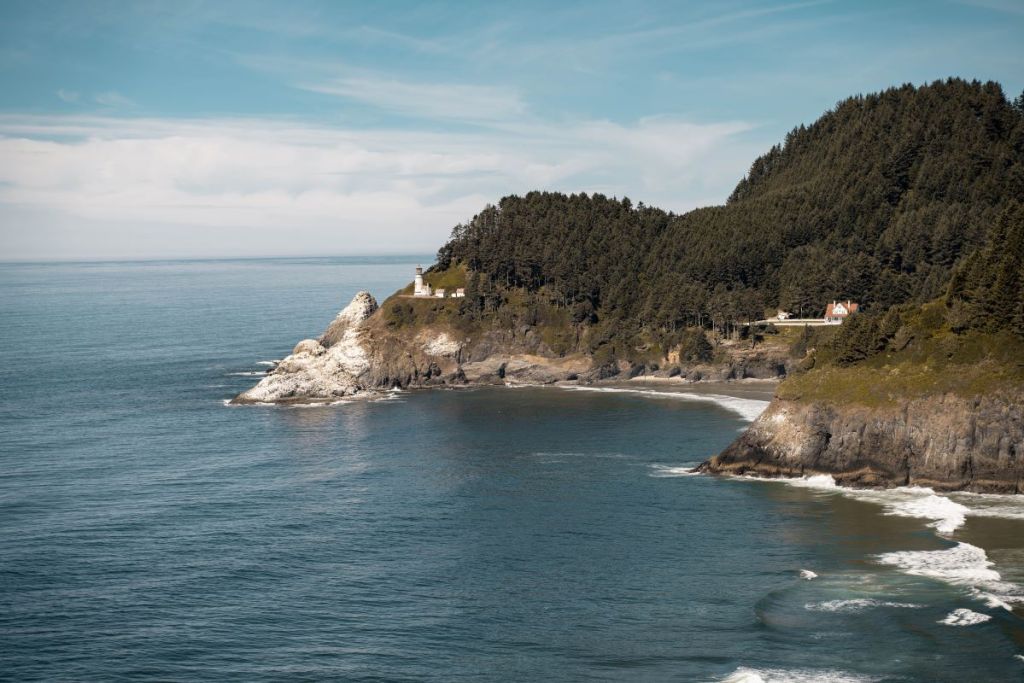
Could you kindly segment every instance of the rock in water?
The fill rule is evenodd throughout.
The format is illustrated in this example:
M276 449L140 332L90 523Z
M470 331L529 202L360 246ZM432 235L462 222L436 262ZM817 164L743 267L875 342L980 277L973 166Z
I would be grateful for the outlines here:
M309 402L328 401L355 394L367 388L366 375L372 366L364 338L364 322L377 310L377 301L367 292L358 292L345 309L340 311L320 340L307 339L298 343L291 354L284 359L253 388L238 395L231 401L236 404L299 401Z
M769 408L729 447L700 466L699 471L768 476L801 477L829 473L839 485L865 487L920 486L943 490L964 490L986 493L1024 493L1024 415L1020 408L1024 399L1017 389L970 397L945 394L902 399L892 405L871 407L852 402L835 404L775 398Z

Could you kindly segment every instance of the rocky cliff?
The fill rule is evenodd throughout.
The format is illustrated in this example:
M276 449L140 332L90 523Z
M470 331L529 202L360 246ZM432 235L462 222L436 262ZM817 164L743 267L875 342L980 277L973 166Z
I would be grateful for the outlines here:
M441 324L394 329L381 314L375 299L368 292L360 292L334 319L320 338L303 340L255 386L233 398L233 404L330 402L346 397L369 394L394 388L515 382L545 383L598 376L589 358L579 354L560 357L553 355L530 329L486 331L473 338Z
M699 467L704 472L772 476L801 476L824 473L832 475L840 484L854 486L924 485L940 490L1011 493L1024 493L1024 394L1012 389L968 398L952 393L922 397L880 406L798 401L776 397L767 410L728 448Z
M680 363L677 357L655 366L622 361L598 363L586 352L554 353L537 329L528 325L461 330L450 324L450 318L397 326L368 292L360 292L334 319L320 338L303 340L255 386L233 398L232 404L325 402L397 388L486 384L548 384L561 381L593 382L608 379L623 379L643 375L680 378L687 381L782 377L790 364L785 343L767 344L751 349L750 345L724 340L720 343L720 360L713 363ZM454 305L421 300L424 305Z
M699 467L704 472L772 476L832 475L841 484L856 486L926 485L941 490L1024 493L1024 393L1017 382L1002 383L1001 389L965 396L951 389L913 397L875 402L814 400L782 390L769 407L734 443ZM672 371L614 363L597 366L587 354L555 355L531 327L460 331L443 322L400 327L389 321L370 294L361 291L334 319L320 338L304 340L254 387L236 396L233 404L330 402L357 395L371 395L394 388L514 383L542 384L563 381L589 382L647 374L666 375ZM787 362L777 354L727 347L723 363L691 367L674 373L692 379L739 379L760 372L785 374Z

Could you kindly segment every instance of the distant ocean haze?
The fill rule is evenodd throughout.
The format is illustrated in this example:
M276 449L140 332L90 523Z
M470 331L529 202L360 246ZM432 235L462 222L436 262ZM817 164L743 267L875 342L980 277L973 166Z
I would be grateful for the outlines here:
M826 478L783 483L689 475L689 468L727 445L758 411L755 400L663 396L646 389L583 391L547 387L409 391L327 407L226 407L223 402L254 383L268 362L284 357L300 339L317 336L359 289L382 299L410 282L414 268L431 257L351 258L0 265L0 347L8 361L0 367L0 464L0 677L13 679L436 680L1016 680L1024 673L1020 586L1024 584L1024 505L1012 496L940 495L930 491L841 492Z

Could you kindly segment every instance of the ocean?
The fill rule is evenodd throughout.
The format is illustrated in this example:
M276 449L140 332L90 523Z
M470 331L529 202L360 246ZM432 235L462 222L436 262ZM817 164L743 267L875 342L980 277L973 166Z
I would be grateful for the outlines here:
M26 264L0 264L0 652L0 679L9 680L137 681L142 680L539 681L1003 681L1024 679L1024 501L1008 496L937 495L925 489L841 492L825 477L786 482L692 476L687 469L727 445L766 404L710 388L697 395L659 393L657 387L493 388L393 392L383 399L317 407L229 407L224 404L303 338L317 335L360 288L382 298L409 282L417 257Z

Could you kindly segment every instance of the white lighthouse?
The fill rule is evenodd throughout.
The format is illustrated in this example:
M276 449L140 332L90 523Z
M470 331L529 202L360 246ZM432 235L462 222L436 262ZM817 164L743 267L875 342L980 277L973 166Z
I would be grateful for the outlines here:
M414 290L414 296L423 296L423 271L421 266L417 266L415 271Z
M429 283L424 283L423 276L423 268L418 265L415 272L414 289L414 296L421 297L428 297L433 296L433 289Z

